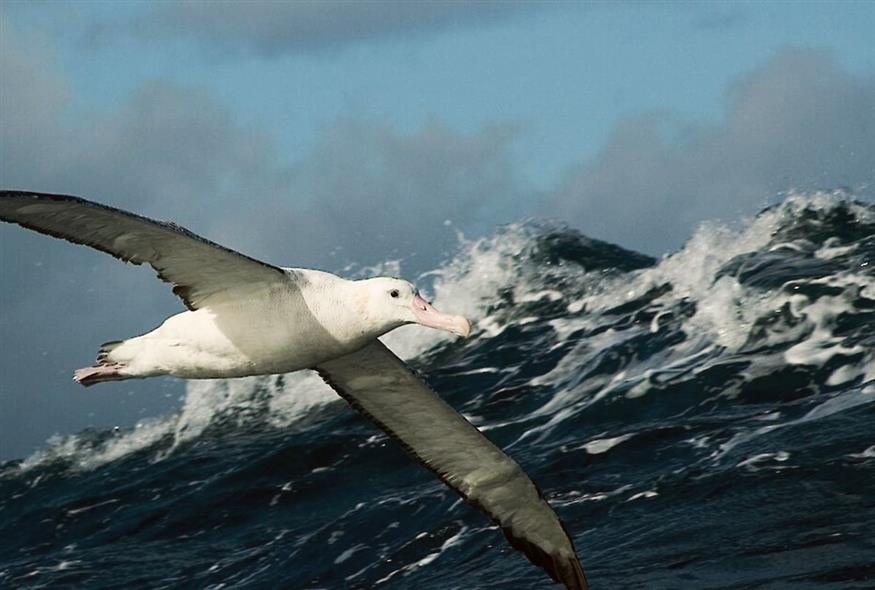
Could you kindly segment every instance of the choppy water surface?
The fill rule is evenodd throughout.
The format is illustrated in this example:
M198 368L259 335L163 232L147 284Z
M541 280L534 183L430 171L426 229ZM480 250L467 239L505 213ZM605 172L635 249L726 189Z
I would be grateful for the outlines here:
M528 224L504 228L491 238L467 244L455 259L429 276L437 305L470 316L477 324L471 339L459 342L418 328L404 328L385 340L427 376L430 384L530 472L570 530L594 588L873 588L875 580L875 208L835 195L792 196L737 230L703 225L678 253L657 261L561 228ZM130 431L85 432L51 442L42 453L0 467L0 586L14 588L283 588L490 589L550 587L545 574L508 546L499 530L451 493L313 377L304 374L217 382L191 382L180 413L143 422Z

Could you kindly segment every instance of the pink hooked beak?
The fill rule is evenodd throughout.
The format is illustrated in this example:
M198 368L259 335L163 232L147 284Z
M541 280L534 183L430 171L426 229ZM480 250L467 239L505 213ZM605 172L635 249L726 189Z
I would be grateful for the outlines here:
M416 293L413 299L412 306L413 312L416 319L419 324L436 329L445 330L464 337L468 336L470 332L470 323L464 317L447 314L439 312L426 300Z

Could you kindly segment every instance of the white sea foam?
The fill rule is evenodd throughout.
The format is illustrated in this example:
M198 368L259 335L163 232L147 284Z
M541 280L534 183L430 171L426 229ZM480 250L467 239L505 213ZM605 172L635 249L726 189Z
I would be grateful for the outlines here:
M601 454L606 452L612 448L631 438L634 434L626 434L620 436L608 438L592 440L581 446L590 454Z
M678 301L687 300L695 304L695 313L684 321L685 339L659 353L633 363L612 379L594 377L581 382L580 369L606 348L636 337L644 327L632 327L619 332L610 330L580 341L550 372L535 379L533 384L549 384L559 389L553 399L535 413L552 415L550 422L525 434L548 431L558 423L580 411L579 400L591 405L617 389L626 390L626 397L639 397L651 390L650 379L689 367L694 359L739 351L747 341L756 322L788 304L793 315L803 321L802 326L785 334L783 338L802 339L786 351L782 359L768 354L759 354L748 371L751 375L766 374L781 364L801 364L821 366L838 354L846 356L863 353L860 361L840 367L830 379L830 384L843 383L862 376L863 383L875 380L875 352L858 346L845 346L843 338L834 335L835 322L840 315L853 309L853 300L858 294L875 299L875 280L853 268L808 283L820 283L842 291L837 295L820 297L813 301L804 295L778 289L760 289L744 286L733 276L717 276L717 270L739 255L761 251L768 247L778 229L798 219L804 209L825 210L844 204L863 222L871 222L874 214L868 209L852 203L843 192L821 192L812 194L789 194L783 203L734 228L712 223L703 223L679 251L663 258L653 267L630 273L616 281L606 281L602 289L594 290L567 305L570 313L588 310L588 314L550 321L560 342L579 330L588 330L597 324L597 315L618 305L632 301L668 282L672 289L655 300L652 305L670 307ZM847 252L833 242L817 251L820 258L834 257ZM658 332L665 311L658 313L647 329L652 333ZM766 346L780 344L781 334L767 333ZM772 249L800 247L792 243L773 244ZM696 362L697 371L707 370L711 362ZM863 391L875 390L873 383Z
M562 507L585 502L597 502L621 495L632 489L632 484L626 484L614 489L596 492L584 493L573 490L561 495L553 496L550 501L551 505L555 507Z
M444 552L453 547L460 544L468 531L468 526L462 526L458 532L444 541L439 549L414 562L392 571L382 578L378 579L374 585L380 585L392 579L397 575L404 576L421 567L428 565L440 557ZM423 538L429 533L420 533L414 538L418 539Z
M625 502L629 502L641 499L646 499L658 496L660 494L654 490L644 490L646 491L636 493L630 496Z
M355 553L363 549L367 549L367 546L363 544L358 544L349 548L342 552L339 556L334 559L334 564L340 564L349 559Z
M847 455L852 458L865 459L875 458L875 445L871 445L873 446L868 447L859 453L854 453Z
M711 460L718 461L739 445L744 444L754 439L784 428L821 420L836 414L862 405L875 403L875 398L859 389L844 392L828 398L813 407L801 417L752 429L745 429L737 433L730 439L722 444L711 455Z
M35 453L22 462L18 469L25 471L47 462L62 460L70 464L74 470L91 470L136 452L151 448L166 439L167 443L154 453L152 460L161 460L173 452L181 445L197 438L221 415L240 423L264 411L265 403L269 411L267 418L276 427L286 427L301 418L313 407L338 399L335 393L312 372L301 372L282 376L281 380L274 377L258 377L224 380L194 380L187 382L185 398L181 410L168 416L142 420L129 430L123 431L97 444L80 434L51 438L46 448Z
M736 467L744 467L751 471L757 471L767 469L778 470L782 467L777 467L773 464L786 462L790 458L790 454L784 451L761 453L748 458L737 463Z

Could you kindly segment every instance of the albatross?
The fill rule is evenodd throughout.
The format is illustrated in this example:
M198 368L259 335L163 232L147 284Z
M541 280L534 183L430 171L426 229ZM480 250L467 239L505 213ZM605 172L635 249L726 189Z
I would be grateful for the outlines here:
M471 327L465 318L438 312L410 282L385 276L353 281L319 270L273 266L209 241L176 224L155 220L73 196L21 191L0 191L0 219L38 232L94 248L136 265L149 264L183 302L187 310L165 320L159 327L143 335L101 345L95 365L75 370L73 379L84 386L105 382L165 375L188 379L225 378L315 370L343 399L401 445L409 455L501 528L510 544L569 590L586 590L588 585L569 533L522 468L435 393L377 338L400 326L414 323L467 337Z

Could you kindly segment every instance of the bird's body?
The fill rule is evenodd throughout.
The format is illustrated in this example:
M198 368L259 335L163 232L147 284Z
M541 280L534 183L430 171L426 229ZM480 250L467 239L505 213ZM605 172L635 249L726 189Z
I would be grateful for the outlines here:
M102 361L117 372L120 377L142 377L168 375L189 379L237 377L291 372L314 367L320 363L355 351L386 331L385 326L363 321L365 282L347 280L328 273L307 269L283 269L287 274L287 282L273 285L245 299L219 298L208 307L182 312L169 318L151 332L119 342L107 343Z
M467 336L471 327L465 318L439 313L405 280L383 277L352 281L321 271L278 267L248 257L202 238L175 224L156 221L72 196L0 190L0 219L52 236L87 245L134 264L149 264L182 300L189 310L173 316L147 334L102 345L95 365L74 371L74 380L86 386L102 382L165 375L189 379L241 377L313 369L350 404L398 442L417 461L500 526L511 544L569 590L586 590L588 586L572 542L556 514L524 471L462 416L443 401L376 338L404 324L418 324Z

